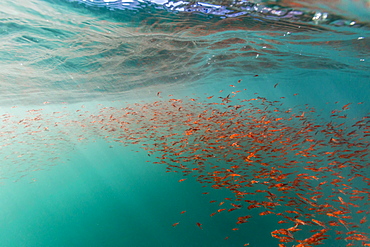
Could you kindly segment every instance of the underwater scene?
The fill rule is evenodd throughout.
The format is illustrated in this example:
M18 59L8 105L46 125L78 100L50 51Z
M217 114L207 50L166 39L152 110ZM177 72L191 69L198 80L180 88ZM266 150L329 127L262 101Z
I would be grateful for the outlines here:
M141 247L249 247L370 246L370 0L249 0L169 1L163 0L1 0L0 5L0 226L0 247L102 247L106 246Z

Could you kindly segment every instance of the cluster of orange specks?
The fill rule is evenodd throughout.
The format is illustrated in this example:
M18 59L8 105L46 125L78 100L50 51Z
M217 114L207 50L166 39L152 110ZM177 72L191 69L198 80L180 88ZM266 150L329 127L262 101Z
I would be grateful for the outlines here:
M237 92L223 97L213 97L181 99L170 98L166 100L162 92L156 94L161 100L150 103L136 104L123 108L105 107L95 114L78 110L76 120L42 123L36 133L28 132L31 135L48 131L48 135L59 125L83 129L83 133L72 137L82 141L87 141L90 135L99 135L108 141L114 141L123 145L138 144L151 155L155 155L159 161L153 163L165 165L167 172L175 172L185 177L192 176L207 189L228 189L234 196L221 202L215 200L209 201L221 207L210 216L236 211L241 213L235 220L236 227L230 229L241 232L241 226L250 223L249 219L256 217L275 217L283 227L265 235L278 239L280 247L284 247L288 243L302 247L323 244L327 238L335 239L348 246L358 244L369 247L367 216L370 212L369 208L370 192L369 188L370 144L370 116L365 116L350 125L343 112L349 110L350 104L346 104L338 110L333 110L330 121L318 120L315 110L308 107L302 110L284 109L282 102L270 101L261 97L240 100L236 99ZM40 123L45 116L33 111L32 116L16 123L24 128ZM71 136L67 131L63 131L59 135ZM202 230L202 223L194 222ZM302 232L306 233L304 238L298 236ZM188 178L180 178L178 182L183 182Z
M158 163L167 165L167 172L181 173L185 176L193 175L206 187L217 189L226 189L234 193L235 198L227 198L231 203L215 211L211 215L239 210L243 212L250 211L250 214L237 217L236 225L247 223L249 218L270 215L283 218L277 221L291 226L273 231L270 235L279 240L282 247L289 242L295 242L296 246L311 246L321 244L334 234L341 235L335 239L344 241L349 246L356 242L366 246L369 241L366 231L366 214L370 213L368 202L370 198L369 159L369 147L370 117L366 116L350 126L338 121L343 118L343 111L348 110L350 104L344 105L341 110L332 111L331 122L314 122L315 110L308 107L303 111L294 112L294 109L284 110L280 102L271 102L261 97L248 100L243 99L234 104L235 94L230 94L225 97L218 97L220 102L208 102L213 96L206 97L204 102L200 99L172 99L120 109L114 109L93 118L102 119L111 114L118 119L115 129L125 128L125 132L118 131L119 141L138 143L152 143L143 145L148 152L160 154ZM311 237L300 239L294 235L300 231L315 232ZM99 128L107 130L112 129L110 125ZM122 122L130 124L118 126ZM236 227L231 230L240 230Z

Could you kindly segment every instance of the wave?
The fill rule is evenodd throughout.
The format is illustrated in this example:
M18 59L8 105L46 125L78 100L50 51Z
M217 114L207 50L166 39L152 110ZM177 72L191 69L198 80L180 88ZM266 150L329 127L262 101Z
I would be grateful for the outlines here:
M221 1L213 0L200 2L198 1L174 1L152 0L147 1L127 0L95 0L91 1L81 0L67 0L65 1L80 3L87 6L105 8L111 10L137 10L143 8L143 6L152 6L158 9L162 9L176 13L182 12L189 13L200 13L208 15L227 17L236 17L246 15L260 17L273 20L283 19L296 21L309 22L317 24L321 23L330 24L341 26L345 25L358 27L364 25L368 25L365 22L370 20L370 14L366 11L370 8L370 4L366 1L351 2L343 1L341 3L328 1L292 1L288 0L282 1L250 1L246 0L240 1ZM362 23L357 23L361 20L366 21Z
M244 5L253 6L249 13L235 17L215 16L215 12L199 15L199 5L187 5L191 14L179 11L179 5L175 8L169 8L167 2L161 5L148 2L137 2L135 10L129 9L119 1L34 1L18 3L7 1L1 3L1 15L0 24L3 31L0 36L1 50L0 73L3 79L0 86L4 89L0 101L4 104L24 103L31 104L53 100L57 102L75 102L105 97L121 97L121 93L156 85L191 85L205 84L223 77L238 77L260 75L269 75L270 80L287 79L309 73L336 73L351 74L364 79L368 78L369 66L364 59L369 52L367 23L340 26L331 24L336 22L314 21L308 16L310 12L291 9L287 6L281 6L285 14L273 17L271 13L278 13L280 6L242 2L240 6ZM298 14L291 18L286 17L294 13ZM211 3L206 8L216 8ZM266 13L259 10L269 8ZM325 20L332 20L330 14Z

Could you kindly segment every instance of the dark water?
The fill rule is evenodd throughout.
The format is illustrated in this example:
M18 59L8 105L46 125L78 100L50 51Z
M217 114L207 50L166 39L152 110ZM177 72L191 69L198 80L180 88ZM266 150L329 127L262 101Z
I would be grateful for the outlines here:
M368 1L244 1L176 2L47 0L7 1L0 2L0 99L1 105L0 146L0 246L312 246L369 246L370 154L370 79L369 50L370 6Z

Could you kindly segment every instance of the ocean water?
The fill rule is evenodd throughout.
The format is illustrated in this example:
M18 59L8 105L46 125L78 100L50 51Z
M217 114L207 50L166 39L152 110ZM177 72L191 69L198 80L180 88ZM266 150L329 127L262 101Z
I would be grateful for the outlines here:
M315 1L223 1L191 2L175 1L45 0L14 1L4 0L0 2L0 107L1 113L0 136L0 247L72 246L176 247L241 246L265 247L276 246L370 246L370 41L370 4L369 0Z

